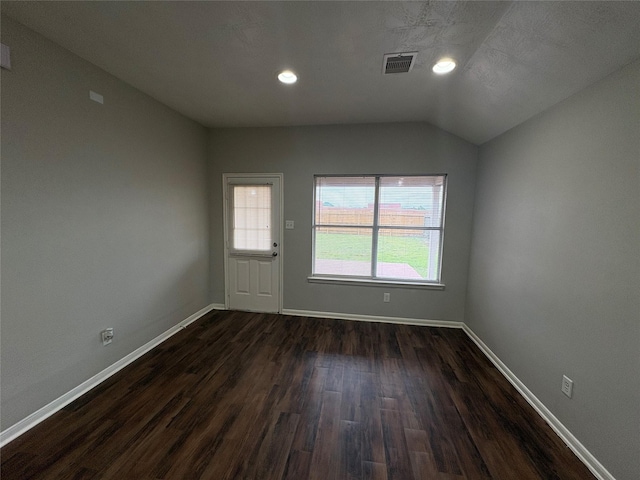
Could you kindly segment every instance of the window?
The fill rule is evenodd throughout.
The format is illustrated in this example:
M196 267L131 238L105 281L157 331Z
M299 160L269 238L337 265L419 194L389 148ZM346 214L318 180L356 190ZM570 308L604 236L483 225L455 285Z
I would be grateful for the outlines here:
M241 250L252 251L266 251L271 249L271 233L270 229L271 217L271 185L231 185L233 212L231 236L232 240L232 250L237 251Z
M444 209L446 192L446 175L429 176L315 176L315 184L313 278L352 279L350 280L412 282L426 284L439 284L444 222Z

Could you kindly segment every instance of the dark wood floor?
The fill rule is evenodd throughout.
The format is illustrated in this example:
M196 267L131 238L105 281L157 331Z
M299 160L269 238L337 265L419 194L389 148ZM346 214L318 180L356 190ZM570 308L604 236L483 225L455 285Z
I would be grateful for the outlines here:
M593 476L460 330L233 312L214 312L187 328L70 405L2 449L1 479L241 479L343 480L360 479L589 479Z

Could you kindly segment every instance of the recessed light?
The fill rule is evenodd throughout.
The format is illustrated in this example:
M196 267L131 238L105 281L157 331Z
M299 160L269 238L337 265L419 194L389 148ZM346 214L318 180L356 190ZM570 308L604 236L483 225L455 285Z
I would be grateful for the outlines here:
M454 70L456 66L455 61L451 58L442 58L434 65L432 69L434 73L439 74L445 74L450 72Z
M286 84L292 84L296 82L297 78L296 74L289 70L286 70L281 72L278 76L279 81Z

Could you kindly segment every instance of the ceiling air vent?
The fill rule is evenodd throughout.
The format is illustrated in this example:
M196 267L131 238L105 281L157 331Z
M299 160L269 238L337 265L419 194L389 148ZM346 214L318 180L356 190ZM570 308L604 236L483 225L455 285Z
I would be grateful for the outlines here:
M413 67L416 56L418 52L407 52L403 53L393 53L384 55L383 62L383 74L405 73L410 71Z

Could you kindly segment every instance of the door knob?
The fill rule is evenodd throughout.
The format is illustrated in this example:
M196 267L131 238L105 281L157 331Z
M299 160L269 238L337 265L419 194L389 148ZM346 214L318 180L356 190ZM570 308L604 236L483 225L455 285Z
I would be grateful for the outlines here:
M275 241L273 244L273 247L277 247L278 245Z
M275 257L279 254L277 252L273 252L272 255L274 257Z

